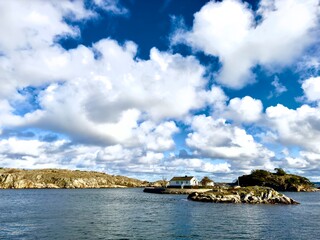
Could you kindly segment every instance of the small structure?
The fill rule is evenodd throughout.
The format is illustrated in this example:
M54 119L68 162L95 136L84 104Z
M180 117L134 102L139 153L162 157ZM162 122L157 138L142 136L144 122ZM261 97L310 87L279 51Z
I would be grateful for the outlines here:
M173 187L180 188L187 187L198 186L199 183L197 179L193 176L187 176L187 175L183 177L178 177L176 176L171 179L169 183L169 187Z
M209 178L209 177L206 176L204 177L203 178L200 182L201 186L206 187L213 187L214 185L214 181Z
M207 182L203 184L201 185L203 186L214 186L214 182L211 180Z

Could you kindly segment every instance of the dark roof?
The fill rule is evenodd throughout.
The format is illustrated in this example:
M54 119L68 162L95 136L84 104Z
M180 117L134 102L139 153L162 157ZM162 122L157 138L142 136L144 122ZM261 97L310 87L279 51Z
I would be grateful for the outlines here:
M194 177L192 176L185 176L183 177L174 177L169 181L187 181L192 179Z

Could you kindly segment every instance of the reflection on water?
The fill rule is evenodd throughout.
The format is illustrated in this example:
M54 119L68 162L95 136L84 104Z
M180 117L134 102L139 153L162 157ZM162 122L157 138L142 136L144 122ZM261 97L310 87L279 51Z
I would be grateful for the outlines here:
M187 201L185 195L160 195L143 193L141 189L80 189L76 190L54 189L50 190L0 190L0 239L317 239L320 234L319 224L320 220L320 193L287 193L287 195L301 202L303 204L290 206L278 205L214 204Z

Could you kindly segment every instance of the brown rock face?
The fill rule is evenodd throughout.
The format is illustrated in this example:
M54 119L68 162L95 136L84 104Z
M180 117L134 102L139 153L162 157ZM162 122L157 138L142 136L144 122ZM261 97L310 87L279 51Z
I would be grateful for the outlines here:
M14 169L0 169L0 189L15 189L38 188L102 188L125 187L143 187L147 185L147 183L136 179L120 176L114 176L99 172L81 171L76 170L76 171L56 169L28 170Z

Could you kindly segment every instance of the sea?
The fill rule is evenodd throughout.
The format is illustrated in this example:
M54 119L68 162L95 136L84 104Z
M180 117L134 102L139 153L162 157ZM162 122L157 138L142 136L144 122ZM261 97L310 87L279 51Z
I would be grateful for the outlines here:
M259 205L207 203L188 201L186 195L171 195L144 193L142 188L130 188L128 189L52 189L0 190L0 239L63 239L198 239L320 239L320 192L304 193L297 193L289 192L284 194L302 203L298 205Z

